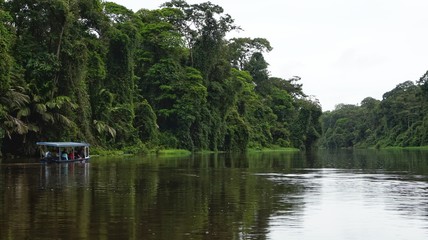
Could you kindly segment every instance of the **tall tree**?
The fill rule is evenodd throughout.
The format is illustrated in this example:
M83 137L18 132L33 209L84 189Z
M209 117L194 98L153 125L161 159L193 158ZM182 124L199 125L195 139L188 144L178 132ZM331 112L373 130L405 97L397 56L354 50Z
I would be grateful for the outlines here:
M258 53L269 52L273 49L270 44L268 40L263 38L253 38L255 39L247 38L233 38L228 42L229 56L230 62L232 66L242 71L249 62L251 58L256 52Z
M216 63L217 56L220 52L217 50L223 45L224 38L227 32L239 28L234 23L234 21L229 14L223 14L223 8L217 5L207 2L199 4L188 5L184 0L173 0L162 5L165 7L181 10L181 14L180 18L169 19L179 30L185 38L187 46L190 51L190 65L194 66L202 72L203 72L205 78L207 78L211 70Z
M273 50L269 42L262 38L238 38L226 40L226 34L238 28L231 17L219 6L211 3L189 4L181 0L169 1L157 10L142 9L136 13L116 3L93 0L12 0L0 2L0 56L4 61L0 61L0 120L4 151L31 152L35 141L48 139L86 141L106 147L121 148L131 145L142 146L146 144L200 150L204 149L234 151L244 151L248 146L259 147L275 145L304 147L309 148L317 137L319 112L316 102L308 100L297 77L285 79L270 76L263 53Z

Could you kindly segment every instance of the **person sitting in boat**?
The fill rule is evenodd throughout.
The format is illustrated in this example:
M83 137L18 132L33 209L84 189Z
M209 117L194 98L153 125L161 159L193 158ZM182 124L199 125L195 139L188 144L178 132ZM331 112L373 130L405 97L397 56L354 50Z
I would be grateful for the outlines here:
M52 157L52 154L48 149L45 153L45 158L47 159Z
M64 149L61 154L61 160L68 160L68 155L66 151Z
M68 159L70 160L74 160L75 158L75 154L73 150L72 149L68 155Z
M78 150L77 154L77 158L79 159L83 159L84 157L84 148L82 147L81 146Z

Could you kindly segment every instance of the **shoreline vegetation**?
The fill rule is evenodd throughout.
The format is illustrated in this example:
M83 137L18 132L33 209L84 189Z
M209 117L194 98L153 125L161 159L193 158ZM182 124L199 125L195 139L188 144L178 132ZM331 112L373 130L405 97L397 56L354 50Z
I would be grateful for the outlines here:
M185 149L164 149L152 150L144 152L130 152L126 150L108 150L95 147L95 148L91 149L91 156L102 156L100 157L109 156L128 156L139 155L146 156L144 155L150 156L154 155L163 156L185 156L195 154L205 154L222 153L226 153L223 151L197 151L193 152ZM250 148L243 154L252 153L259 153L280 152L299 152L302 151L296 148L276 147L269 148Z
M320 117L322 113L321 105L316 98L305 93L298 73L287 73L291 77L271 76L265 55L274 49L267 39L259 37L251 38L247 37L225 38L230 33L244 29L220 6L209 2L190 4L185 1L171 0L152 10L142 8L135 12L117 3L95 0L60 1L53 5L50 1L35 0L30 2L14 0L0 1L0 97L0 116L0 142L3 156L32 156L36 154L35 143L41 141L69 141L90 143L96 154L189 154L185 151L160 149L184 149L190 152L196 149L206 152L248 152L254 146L266 152L270 145L310 150L321 135Z
M260 152L264 153L273 152L298 152L302 151L297 148L285 147L273 147L271 148L249 148L247 151L247 153L256 153Z
M360 104L338 104L334 110L323 112L318 99L305 93L298 73L288 73L291 78L271 76L265 55L274 49L267 39L246 37L226 38L229 33L242 29L223 8L210 2L189 5L186 1L170 0L154 10L142 9L135 12L116 3L97 0L58 1L55 5L48 1L36 0L32 1L0 0L0 118L0 134L1 156L33 156L37 154L36 141L66 141L90 143L96 154L158 154L171 155L192 153L195 148L203 153L218 152L240 153L264 151L293 151L320 148L332 149L383 148L428 149L428 71L417 81L405 81L383 95L381 101L367 96Z
M389 147L379 148L381 150L428 150L428 146L410 146L402 147L397 146L393 147Z
M380 147L373 146L365 148L360 148L356 147L354 148L350 147L346 148L317 148L320 150L361 150L428 150L428 146L394 146Z
M428 143L428 71L421 76L419 80L408 81L398 84L391 90L383 94L382 99L378 100L370 97L363 99L360 104L355 105L351 104L338 104L334 110L324 112L320 118L322 127L322 134L318 142L319 147L332 149L351 148L365 148L372 147L378 149L427 149Z
M110 150L100 149L95 147L94 154L91 154L91 156L99 157L112 156L135 156L139 155L144 156L154 156L152 155L168 157L187 156L194 154L207 154L226 153L223 151L194 151L194 152L184 149L165 149L151 150L147 152L142 153L133 152L135 153L128 152L125 150ZM246 151L240 154L264 153L285 152L301 152L302 150L296 148L276 147L269 148L250 148ZM394 146L396 147L387 147L377 148L373 147L365 148L348 148L348 150L380 150L378 151L387 150L395 151L408 150L419 150L428 151L428 146L424 146L402 147ZM328 149L318 149L321 150L330 150Z

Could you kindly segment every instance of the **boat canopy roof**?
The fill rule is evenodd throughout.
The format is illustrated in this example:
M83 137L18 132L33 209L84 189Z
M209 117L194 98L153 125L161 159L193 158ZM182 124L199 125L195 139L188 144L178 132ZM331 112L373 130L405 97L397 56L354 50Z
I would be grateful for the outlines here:
M71 142L38 142L35 144L44 146L59 147L86 147L91 145L87 143Z

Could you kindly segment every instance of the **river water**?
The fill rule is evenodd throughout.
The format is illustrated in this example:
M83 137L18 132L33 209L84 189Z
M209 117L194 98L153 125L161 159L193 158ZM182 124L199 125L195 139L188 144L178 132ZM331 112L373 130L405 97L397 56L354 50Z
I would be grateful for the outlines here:
M311 154L278 152L240 155L211 154L176 157L147 157L93 158L88 163L42 164L33 159L7 161L0 159L0 239L231 239L341 239L428 239L428 151L393 151L357 150L331 152L319 151Z

